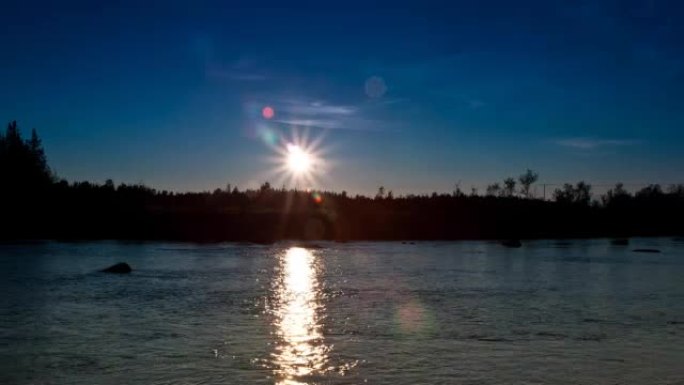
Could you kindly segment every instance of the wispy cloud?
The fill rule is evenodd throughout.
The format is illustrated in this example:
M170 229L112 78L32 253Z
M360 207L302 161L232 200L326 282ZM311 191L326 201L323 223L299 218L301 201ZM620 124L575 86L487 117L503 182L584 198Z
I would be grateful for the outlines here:
M207 68L206 73L207 77L216 79L238 81L263 81L269 79L265 74L254 72L249 72L241 70L226 69L212 68Z
M294 98L289 96L262 96L260 101L254 103L254 107L268 105L274 107L275 115L271 122L278 124L289 126L293 128L310 128L359 131L396 131L399 126L398 122L379 118L377 113L368 110L367 105L363 103L357 105L332 102L313 98L309 99L298 97ZM397 103L404 100L396 100Z
M345 105L333 105L318 101L306 103L300 102L291 102L286 103L283 109L292 114L311 116L349 116L355 114L358 109L354 107Z
M636 145L639 141L627 139L603 139L584 137L576 137L574 138L568 138L556 140L553 142L556 144L564 147L583 150L589 150L606 147L612 147Z
M205 67L205 73L208 78L235 81L260 81L267 80L268 76L263 72L258 70L255 60L245 57L241 57L227 65L222 65L212 61L207 60Z
M274 122L287 125L302 128L340 129L342 130L363 131L392 131L396 129L394 126L390 126L385 122L355 117L356 118L334 120L336 119L279 119Z
M289 119L279 119L274 121L277 123L302 127L315 127L320 128L331 129L342 128L342 122L337 120L329 119L301 119L293 118Z
M287 99L282 101L277 108L279 118L274 122L301 127L311 127L327 129L357 129L360 120L358 108L350 105L336 104L329 103L322 101L307 101Z
M398 104L402 103L406 103L410 101L410 99L408 98L383 98L379 100L371 100L367 103L371 106L389 106Z

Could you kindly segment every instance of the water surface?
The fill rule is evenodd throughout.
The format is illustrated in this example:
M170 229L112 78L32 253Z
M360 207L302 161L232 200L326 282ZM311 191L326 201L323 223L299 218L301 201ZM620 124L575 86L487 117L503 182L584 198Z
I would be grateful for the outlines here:
M548 241L527 242L521 249L508 249L492 242L323 243L307 248L285 243L268 246L227 244L211 245L106 242L13 244L0 246L0 384L16 384L523 384L684 384L684 242L665 238L632 240L629 246L611 246L608 240ZM130 275L108 275L97 270L123 260L135 268ZM633 248L659 248L660 254L632 253Z

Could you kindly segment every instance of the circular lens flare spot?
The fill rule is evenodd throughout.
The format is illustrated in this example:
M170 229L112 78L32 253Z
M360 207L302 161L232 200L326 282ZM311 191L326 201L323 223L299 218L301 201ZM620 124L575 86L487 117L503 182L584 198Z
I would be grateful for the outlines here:
M274 117L275 113L275 112L273 108L269 106L265 106L262 110L262 116L266 119L271 119Z
M287 155L287 166L293 173L298 174L305 173L309 171L311 167L311 155L304 151L300 146L292 144L288 144L287 147L288 154Z
M312 195L312 197L315 203L320 204L322 203L323 199L321 194L317 192L314 192Z

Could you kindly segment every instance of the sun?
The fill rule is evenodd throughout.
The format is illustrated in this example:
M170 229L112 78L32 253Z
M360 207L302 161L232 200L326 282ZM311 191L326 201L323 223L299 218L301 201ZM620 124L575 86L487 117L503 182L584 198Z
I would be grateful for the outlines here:
M287 167L293 174L297 175L307 173L310 171L312 163L312 156L298 145L289 143L291 144L287 144L287 154L286 159Z
M300 131L293 129L289 136L282 135L270 145L274 152L272 156L268 157L268 162L273 166L263 178L274 181L279 186L294 188L315 189L327 178L332 164L328 156L328 148L321 146L325 135L320 134L314 138L309 138L309 130Z

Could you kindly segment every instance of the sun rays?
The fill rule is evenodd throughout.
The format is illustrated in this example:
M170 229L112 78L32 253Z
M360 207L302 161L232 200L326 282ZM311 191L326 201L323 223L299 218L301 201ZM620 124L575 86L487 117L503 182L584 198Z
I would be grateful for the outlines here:
M291 137L281 137L276 144L270 147L275 151L275 155L269 158L269 163L272 165L269 177L278 184L291 188L312 189L319 187L320 180L324 177L328 170L329 165L329 161L325 159L325 152L321 145L323 137L322 135L312 139L309 138L308 129L301 132L293 128Z

